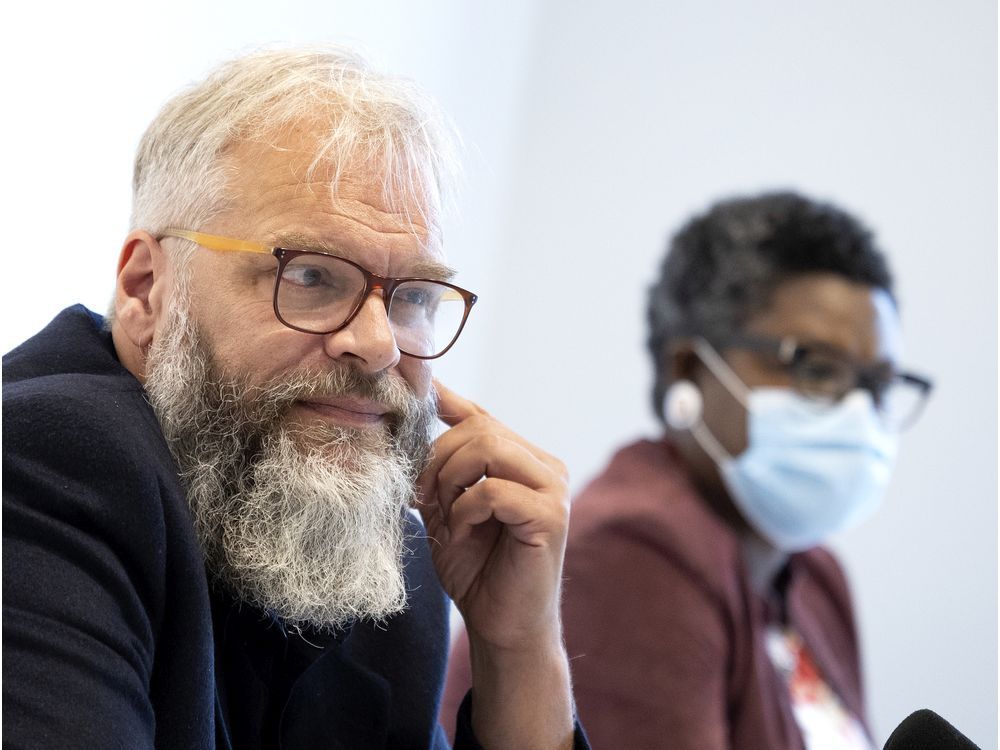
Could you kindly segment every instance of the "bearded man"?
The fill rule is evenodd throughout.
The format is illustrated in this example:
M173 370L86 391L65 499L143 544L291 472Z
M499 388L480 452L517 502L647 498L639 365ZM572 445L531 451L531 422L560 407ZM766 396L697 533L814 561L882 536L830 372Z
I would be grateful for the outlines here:
M376 73L349 49L265 51L234 60L167 104L144 135L136 158L132 226L121 250L114 303L106 320L79 306L66 309L46 329L4 357L3 729L5 742L17 747L298 748L445 747L436 719L447 650L447 595L457 603L472 640L474 686L459 713L457 747L555 748L586 744L573 719L569 674L558 616L559 583L569 509L563 465L431 378L429 361L445 353L460 335L476 296L456 285L443 259L439 221L454 162L449 132L436 108L411 84ZM450 428L431 445L438 417Z

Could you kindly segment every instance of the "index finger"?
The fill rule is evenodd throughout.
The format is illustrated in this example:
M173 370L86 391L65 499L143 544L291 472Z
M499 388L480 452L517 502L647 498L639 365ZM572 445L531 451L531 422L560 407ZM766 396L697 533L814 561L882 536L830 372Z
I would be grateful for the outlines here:
M465 419L477 415L484 415L488 413L475 403L463 397L446 387L435 378L433 382L437 398L437 415L446 424L453 427Z

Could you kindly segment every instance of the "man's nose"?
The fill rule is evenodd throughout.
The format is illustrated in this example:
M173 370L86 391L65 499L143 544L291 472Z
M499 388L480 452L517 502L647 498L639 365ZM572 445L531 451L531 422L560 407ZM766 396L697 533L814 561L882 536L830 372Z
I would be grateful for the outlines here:
M393 367L399 360L401 356L389 321L387 309L382 296L382 290L378 289L368 295L358 312L347 326L336 332L324 335L324 349L328 356L335 359L347 358L354 360L354 364L365 372L374 373Z

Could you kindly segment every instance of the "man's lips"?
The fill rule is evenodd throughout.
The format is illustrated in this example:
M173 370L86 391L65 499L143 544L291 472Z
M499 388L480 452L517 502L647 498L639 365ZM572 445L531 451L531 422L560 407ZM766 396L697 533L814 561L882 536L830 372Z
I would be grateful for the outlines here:
M296 404L320 416L326 420L338 423L359 426L377 425L383 423L391 409L384 404L370 400L350 397L337 398L331 397L314 397L304 400L297 401Z

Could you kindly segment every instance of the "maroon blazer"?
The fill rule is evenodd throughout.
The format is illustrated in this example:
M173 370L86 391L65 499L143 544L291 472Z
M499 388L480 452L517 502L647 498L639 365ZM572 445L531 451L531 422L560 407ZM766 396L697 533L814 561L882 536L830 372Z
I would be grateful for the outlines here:
M573 505L565 570L563 616L578 712L594 748L763 749L803 748L791 708L787 689L767 656L764 633L771 610L750 586L738 536L699 499L674 449L666 442L641 441L618 452L607 469L585 489ZM841 568L826 550L817 548L791 556L784 574L786 621L799 632L826 681L849 709L864 722L858 645L849 593ZM468 684L467 644L462 636L453 649L442 716L452 716Z

